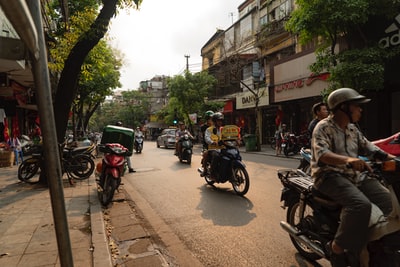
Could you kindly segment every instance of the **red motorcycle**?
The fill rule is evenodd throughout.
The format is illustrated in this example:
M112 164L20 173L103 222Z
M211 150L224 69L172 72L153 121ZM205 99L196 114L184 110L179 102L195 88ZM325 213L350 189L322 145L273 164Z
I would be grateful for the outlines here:
M377 140L371 142L386 152L396 156L400 156L400 132L389 137L382 139Z
M96 170L99 177L97 181L100 188L98 196L100 201L102 205L107 206L112 200L115 192L118 188L121 182L121 178L124 174L127 168L127 163L125 157L129 155L129 150L120 144L116 143L109 143L105 144L100 144L99 147L100 151L104 153L102 161L97 164Z

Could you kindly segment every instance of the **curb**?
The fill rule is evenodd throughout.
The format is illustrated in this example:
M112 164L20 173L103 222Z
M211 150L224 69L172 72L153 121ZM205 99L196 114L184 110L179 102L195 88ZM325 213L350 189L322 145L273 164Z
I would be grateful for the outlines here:
M91 224L92 240L93 262L93 266L100 267L108 267L113 266L112 262L111 255L108 244L108 240L105 231L102 208L97 196L97 185L98 184L94 183L94 188L88 189L90 190L89 195L90 212Z

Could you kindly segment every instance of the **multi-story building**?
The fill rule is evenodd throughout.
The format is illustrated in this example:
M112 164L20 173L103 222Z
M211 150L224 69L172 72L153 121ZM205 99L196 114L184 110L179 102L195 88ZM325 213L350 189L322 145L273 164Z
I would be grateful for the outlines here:
M226 102L224 110L228 123L233 123L244 128L246 133L257 133L260 138L261 143L265 143L281 123L286 123L291 131L298 134L305 132L308 124L312 117L311 108L314 103L322 100L321 93L328 86L327 79L330 75L326 72L315 76L308 68L316 59L314 43L305 46L299 44L296 37L285 30L284 25L295 6L294 0L246 0L238 7L239 19L226 30L218 30L202 48L203 70L207 70L218 79L218 84L214 94L209 98L222 100ZM378 94L371 94L375 103L369 105L372 109L377 109L380 115L390 118L386 123L377 119L377 115L369 114L371 119L375 124L368 123L368 132L371 138L377 138L398 131L400 127L400 113L393 101L400 101L399 82L395 75L390 75L390 79L385 86L385 91ZM389 45L399 45L398 39L382 36L382 40L395 40ZM384 100L393 104L389 106L384 104ZM382 33L386 31L383 27Z

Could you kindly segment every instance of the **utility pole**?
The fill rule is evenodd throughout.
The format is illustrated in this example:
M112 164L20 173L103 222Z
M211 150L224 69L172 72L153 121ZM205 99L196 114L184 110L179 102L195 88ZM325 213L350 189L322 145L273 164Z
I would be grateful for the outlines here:
M184 56L186 59L186 71L189 71L189 61L190 55L184 55Z

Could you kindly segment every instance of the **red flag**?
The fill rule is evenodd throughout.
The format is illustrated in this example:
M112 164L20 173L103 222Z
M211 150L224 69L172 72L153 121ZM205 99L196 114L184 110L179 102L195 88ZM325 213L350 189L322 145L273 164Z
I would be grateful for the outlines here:
M12 122L12 137L19 137L20 135L19 125L18 122L18 118L17 114L13 117Z
M8 119L6 118L4 118L4 130L3 134L4 136L4 140L8 143L10 139L9 132L8 123Z

